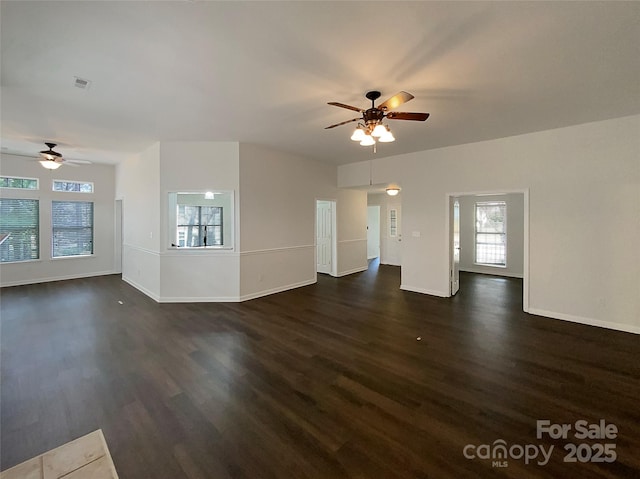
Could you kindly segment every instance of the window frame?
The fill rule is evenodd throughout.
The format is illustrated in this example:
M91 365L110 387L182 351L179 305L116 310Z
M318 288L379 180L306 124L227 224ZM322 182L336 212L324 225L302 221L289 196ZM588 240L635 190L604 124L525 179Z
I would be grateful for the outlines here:
M497 201L485 201L475 202L474 207L474 265L483 266L498 268L507 268L508 239L507 230L508 209L506 201L499 200ZM478 226L478 212L480 207L489 207L492 206L498 206L502 207L504 211L503 218L503 232L479 231ZM504 250L504 263L495 263L479 261L478 256L478 245L491 245L502 246ZM489 235L502 236L505 240L501 243L496 243L478 242L478 235Z
M40 183L39 178L26 177L16 176L8 176L0 175L0 188L3 189L13 190L20 191L36 191L40 189ZM36 187L34 188L19 187L7 186L2 186L2 179L13 180L28 180L36 182Z
M218 247L224 247L224 218L223 220L224 210L223 206L197 205L178 204L176 206L176 244L181 248L195 248ZM180 228L191 227L198 227L198 241L200 242L201 238L206 238L203 228L209 227L208 226L220 228L220 244L199 244L195 246L184 246L180 245ZM184 207L197 208L198 213L198 222L195 224L182 224L178 223L178 218L181 216L179 210L181 206ZM202 224L202 208L211 208L220 210L219 211L220 224Z
M390 208L389 211L389 237L392 238L396 238L398 234L397 227L398 220L397 209L395 208Z
M57 179L53 179L51 184L52 186L52 191L55 193L72 193L87 194L91 194L95 193L95 186L94 182L88 181L69 180ZM77 190L79 191L69 190L59 190L55 189L56 183L65 183L81 185L91 185L91 191L85 191Z
M208 188L189 190L184 189L176 190L166 190L166 208L164 213L166 218L166 232L162 239L167 243L166 249L168 255L215 254L229 254L236 251L236 224L238 219L236 215L236 203L235 190L231 189ZM222 206L222 224L221 237L222 245L192 246L179 246L178 217L178 205L200 206ZM214 198L206 198L213 192ZM180 197L186 194L186 198ZM208 200L214 200L211 204ZM220 194L220 202L218 200Z
M51 258L55 260L61 259L91 257L95 255L95 203L91 201L63 200L52 200L51 205ZM91 249L89 254L81 253L60 255L56 255L56 230L80 230L89 228L85 226L79 227L56 227L55 221L54 206L55 203L64 203L87 204L91 205L91 224L90 228L91 232L91 241L90 239Z
M23 202L28 201L34 203L36 208L35 217L35 223L34 227L35 231L35 247L32 247L32 251L35 251L35 257L24 259L2 261L1 254L0 257L0 264L10 264L39 261L41 260L40 241L41 243L40 226L40 200L37 198L13 198L1 197L0 201L10 201ZM4 239L0 248L6 243L8 245L7 241L10 239L10 236Z

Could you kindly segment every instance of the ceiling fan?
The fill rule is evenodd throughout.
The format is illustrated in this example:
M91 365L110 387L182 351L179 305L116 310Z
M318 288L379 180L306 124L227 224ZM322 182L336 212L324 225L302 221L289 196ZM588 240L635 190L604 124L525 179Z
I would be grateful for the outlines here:
M67 164L71 166L77 166L81 164L91 164L91 162L87 160L78 160L64 159L60 153L53 150L57 145L54 143L45 142L45 145L50 149L44 150L39 152L39 156L42 158L39 162L44 168L51 169L55 169L59 168L63 164Z
M376 145L376 140L382 142L391 142L395 140L388 126L383 124L384 119L420 121L425 121L431 115L427 113L401 112L390 111L407 102L415 97L409 93L402 91L383 102L376 107L375 102L382 94L378 91L368 91L365 96L371 101L371 107L365 110L357 107L337 102L328 102L329 105L335 106L359 112L362 116L326 127L325 129L329 129L346 124L359 121L358 126L351 137L352 140L359 141L362 146Z

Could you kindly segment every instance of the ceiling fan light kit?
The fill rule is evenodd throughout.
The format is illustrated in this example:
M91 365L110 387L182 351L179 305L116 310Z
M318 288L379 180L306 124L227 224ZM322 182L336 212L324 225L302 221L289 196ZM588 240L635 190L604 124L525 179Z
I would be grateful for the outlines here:
M325 129L329 129L349 123L358 122L356 129L351 136L351 140L359 142L363 146L371 146L379 142L387 143L395 141L395 138L388 126L383 123L384 118L401 120L424 121L429 117L429 113L388 112L415 97L407 92L402 91L395 95L376 107L375 102L382 94L378 91L368 91L365 96L371 101L371 107L367 110L337 102L328 102L329 105L335 106L359 112L362 114L362 118L356 118L326 127Z
M43 167L47 169L54 170L60 167L63 164L57 162L53 159L44 159L39 161L39 162Z

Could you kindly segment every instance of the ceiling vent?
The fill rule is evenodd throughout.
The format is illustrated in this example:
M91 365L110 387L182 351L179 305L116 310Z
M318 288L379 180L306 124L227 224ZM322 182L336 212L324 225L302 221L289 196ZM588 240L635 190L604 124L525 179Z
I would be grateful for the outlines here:
M91 86L91 81L78 77L74 77L75 79L74 86L81 89L87 89Z

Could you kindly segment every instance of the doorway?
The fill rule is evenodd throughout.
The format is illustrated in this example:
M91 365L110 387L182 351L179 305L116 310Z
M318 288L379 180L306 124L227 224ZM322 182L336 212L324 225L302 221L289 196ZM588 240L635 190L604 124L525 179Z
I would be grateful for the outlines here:
M337 277L336 260L336 202L329 200L316 200L316 269L317 273L329 274Z
M523 297L523 311L528 312L529 304L528 284L529 284L529 198L528 190L511 190L509 191L448 193L447 198L446 232L447 238L447 276L449 295L454 296L459 289L464 292L465 288L464 282L460 282L459 272L486 274L496 276L522 278ZM478 214L490 208L499 208L505 207L504 220L504 244L500 245L500 228L496 228L496 224L491 224L489 229L482 225L478 226ZM487 259L487 250L498 255ZM495 253L503 248L501 254Z

